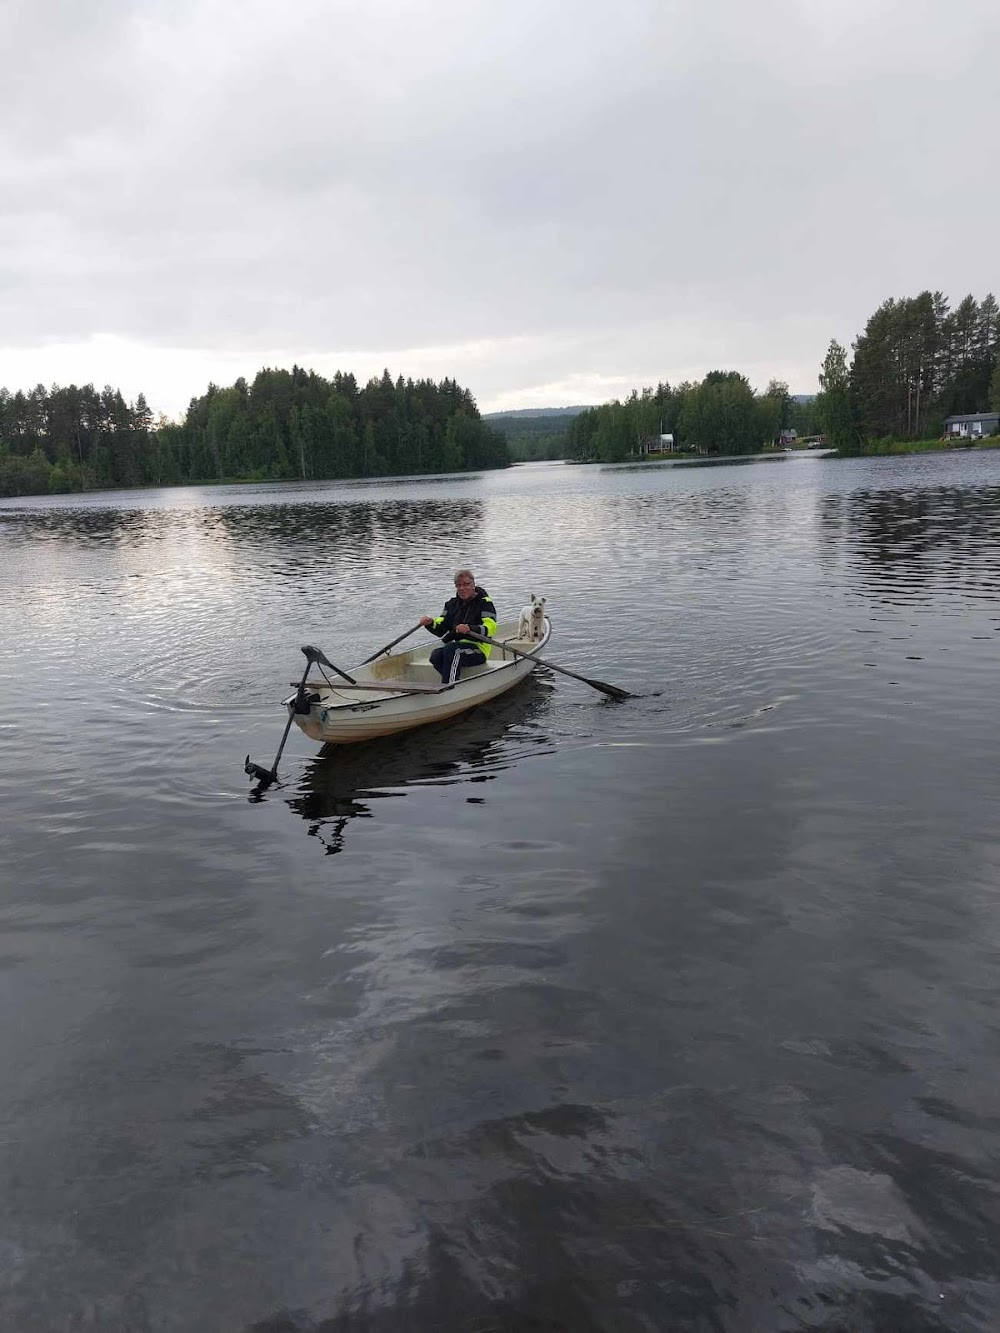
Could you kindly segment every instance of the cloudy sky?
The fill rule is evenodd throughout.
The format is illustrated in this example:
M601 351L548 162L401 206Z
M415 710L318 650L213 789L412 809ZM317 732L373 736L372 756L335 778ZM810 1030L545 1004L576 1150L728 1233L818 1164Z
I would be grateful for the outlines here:
M809 393L831 336L849 344L881 299L939 287L953 298L1000 289L999 0L241 0L0 0L5 59L0 91L0 385L113 383L131 398L142 389L155 410L178 415L193 395L269 364L409 375L454 376L474 392L483 410L604 401L660 379L699 378L712 367L742 369L760 388L774 375Z

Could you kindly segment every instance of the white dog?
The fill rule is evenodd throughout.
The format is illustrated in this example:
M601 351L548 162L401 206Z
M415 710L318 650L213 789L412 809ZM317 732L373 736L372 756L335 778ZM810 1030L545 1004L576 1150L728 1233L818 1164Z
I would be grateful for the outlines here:
M518 639L536 642L541 640L544 634L544 610L547 598L531 594L530 603L521 609L518 630Z

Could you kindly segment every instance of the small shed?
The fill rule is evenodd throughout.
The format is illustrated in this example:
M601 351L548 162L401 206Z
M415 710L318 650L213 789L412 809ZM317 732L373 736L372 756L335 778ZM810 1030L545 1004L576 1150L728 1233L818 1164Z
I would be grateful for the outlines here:
M949 438L979 438L1000 434L1000 412L986 412L948 416L945 421L945 435Z
M674 452L674 435L670 433L662 433L657 436L648 437L640 444L638 452L647 455Z

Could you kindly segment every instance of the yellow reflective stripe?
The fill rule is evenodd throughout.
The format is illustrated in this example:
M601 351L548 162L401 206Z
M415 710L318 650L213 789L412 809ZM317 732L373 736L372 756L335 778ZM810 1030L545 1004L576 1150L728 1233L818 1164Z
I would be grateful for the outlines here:
M497 626L497 621L485 615L482 620L483 633L492 638L495 634ZM492 645L476 641L475 644L483 653L485 658L489 659L492 649Z

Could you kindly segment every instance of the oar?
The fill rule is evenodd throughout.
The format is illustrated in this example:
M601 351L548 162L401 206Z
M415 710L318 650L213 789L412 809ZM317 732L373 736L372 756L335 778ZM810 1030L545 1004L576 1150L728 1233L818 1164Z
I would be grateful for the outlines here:
M372 662L411 635L421 627L421 622L416 622L418 623L364 660L360 665L366 665Z
M269 770L252 762L249 753L246 757L244 768L245 773L255 778L265 787L277 780L277 768L295 715L299 710L300 701L304 699L307 676L314 663L328 667L352 685L357 685L355 679L332 664L321 650L315 647L307 645L300 649L306 656L306 666L296 691L295 703L290 710L281 741L273 765ZM308 705L303 711L308 712Z
M486 644L490 644L514 655L529 659L588 685L616 700L623 700L635 697L627 691L617 686L583 676L536 655L513 647L509 644L480 635L470 630L459 637L474 639Z

